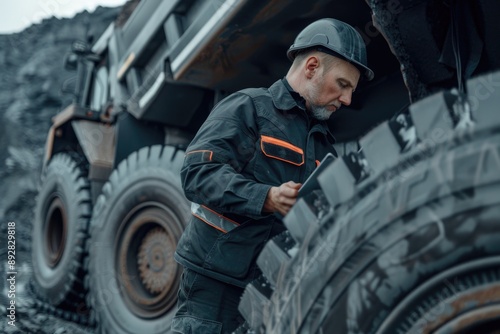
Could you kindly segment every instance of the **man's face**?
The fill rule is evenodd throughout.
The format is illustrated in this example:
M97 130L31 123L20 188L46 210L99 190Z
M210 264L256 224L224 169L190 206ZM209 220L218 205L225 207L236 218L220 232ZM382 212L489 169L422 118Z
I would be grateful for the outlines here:
M360 73L358 69L347 61L340 60L325 72L325 67L318 68L318 70L309 81L304 93L304 97L306 101L306 106L313 117L319 120L327 120L335 111L339 109L341 105L350 106L352 94L356 87L360 77Z

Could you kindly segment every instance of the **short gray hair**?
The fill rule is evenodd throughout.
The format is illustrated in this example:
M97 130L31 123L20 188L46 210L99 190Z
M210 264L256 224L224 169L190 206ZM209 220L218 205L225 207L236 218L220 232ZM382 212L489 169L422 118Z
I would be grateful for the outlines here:
M293 62L292 67L296 67L300 64L306 59L310 56L313 55L317 56L324 65L324 71L326 72L340 62L340 58L334 56L317 50L313 48L309 48L301 51L296 54Z

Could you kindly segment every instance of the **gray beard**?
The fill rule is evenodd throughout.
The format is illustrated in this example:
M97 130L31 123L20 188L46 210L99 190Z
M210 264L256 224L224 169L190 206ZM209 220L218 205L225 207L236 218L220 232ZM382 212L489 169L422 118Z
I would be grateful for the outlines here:
M310 108L310 113L312 117L320 121L325 121L329 119L332 113L331 111L327 110L325 106L311 105Z

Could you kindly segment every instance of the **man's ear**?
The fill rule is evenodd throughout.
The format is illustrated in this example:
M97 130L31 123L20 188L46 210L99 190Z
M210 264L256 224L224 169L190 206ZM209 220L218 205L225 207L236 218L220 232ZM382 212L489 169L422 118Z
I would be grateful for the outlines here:
M319 68L319 61L320 63L319 57L315 56L316 55L311 55L306 59L305 64L305 73L307 78L309 79L313 77L315 75Z

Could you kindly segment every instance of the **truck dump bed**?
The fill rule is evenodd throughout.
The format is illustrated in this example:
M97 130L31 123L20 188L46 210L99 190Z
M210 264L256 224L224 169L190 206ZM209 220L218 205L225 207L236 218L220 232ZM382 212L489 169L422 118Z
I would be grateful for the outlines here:
M368 87L360 86L350 108L343 110L331 121L335 130L342 129L342 123L352 121L351 117L345 118L351 109L357 111L353 117L361 123L357 131L344 131L336 134L343 140L358 136L367 129L367 125L386 118L408 102L407 95L401 79L395 84L385 79L389 76L400 76L398 64L382 35L376 31L371 22L370 13L364 0L353 0L347 7L343 1L306 1L221 0L217 1L168 1L168 5L159 6L154 2L142 1L118 35L117 42L121 56L115 71L117 76L127 89L129 97L125 98L128 111L138 118L158 122L177 127L198 127L199 122L192 126L193 118L204 119L210 106L225 94L244 88L267 86L285 75L290 63L286 56L286 51L293 42L294 36L309 22L327 16L331 16L350 23L361 33L368 47L369 63L376 73L376 80ZM373 95L384 83L388 83L393 93L393 99L385 102L378 111ZM364 101L371 99L369 111L363 108Z

